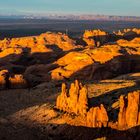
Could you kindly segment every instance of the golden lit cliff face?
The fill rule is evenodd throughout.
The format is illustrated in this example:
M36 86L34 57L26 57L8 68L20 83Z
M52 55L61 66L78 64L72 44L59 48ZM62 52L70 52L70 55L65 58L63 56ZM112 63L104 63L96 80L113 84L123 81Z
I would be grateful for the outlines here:
M84 126L91 127L112 127L118 129L123 129L123 130L131 128L140 125L140 91L135 91L131 93L128 93L128 96L125 96L121 95L119 101L119 113L117 114L118 118L117 118L116 122L113 123L108 116L107 110L105 109L103 104L102 104L98 107L93 107L89 108L88 102L88 89L81 84L81 82L79 85L78 81L75 81L75 83L72 83L70 88L69 91L68 93L68 91L65 84L62 84L62 90L61 94L57 97L56 103L56 107L60 110L70 113L74 113L81 116L82 117L83 116L86 118Z
M86 42L88 46L92 48L101 46L102 45L108 41L108 35L110 35L106 32L101 30L85 30L84 34L83 35L83 40Z
M75 43L75 41L71 39L66 35L61 33L55 34L57 33L45 33L38 36L28 37L14 38L10 40L11 39L5 39L0 41L0 49L3 51L0 53L0 57L4 57L11 54L20 54L24 51L21 51L26 48L30 49L30 53L41 53L52 52L54 48L53 47L55 44L60 50L64 51L68 51L72 49L79 48L80 48L80 46L76 46ZM48 46L53 45L50 47Z
M0 118L0 127L1 129L1 124L6 126L13 125L18 130L18 125L31 128L32 129L41 127L41 132L47 130L46 134L56 135L56 140L59 135L62 139L63 134L71 136L71 139L86 134L92 130L91 136L99 134L92 139L100 138L100 132L102 132L104 137L116 133L131 138L131 134L135 135L139 132L140 118L140 89L139 84L140 72L140 38L139 36L128 39L124 37L131 29L126 29L123 33L119 33L114 42L109 41L110 34L100 30L86 31L80 40L87 42L87 46L83 45L77 45L77 40L72 39L65 34L57 33L45 33L38 36L6 39L0 41L0 105L0 112L4 118ZM139 34L139 29L132 29L137 34ZM135 131L128 133L133 127Z
M31 86L32 85L47 81L47 82L52 80L57 81L68 79L77 79L90 80L92 79L97 80L111 78L117 76L121 74L129 73L133 71L139 71L139 66L138 68L140 48L139 42L140 42L139 36L131 40L121 39L118 35L118 39L115 43L110 43L109 38L112 35L100 30L86 30L81 39L90 41L92 41L86 44L89 46L76 45L76 40L72 39L66 35L61 33L53 33L49 32L39 35L40 36L25 37L9 39L5 39L0 41L0 47L1 51L0 53L0 57L4 59L1 60L2 65L7 65L3 68L12 70L14 66L18 64L18 67L22 65L24 71L19 73L25 76L26 80L32 82ZM139 29L124 29L126 33L132 30L139 34ZM49 66L41 66L41 70L36 71L39 64L49 64ZM135 66L132 68L131 62L135 60ZM124 71L123 65L126 69Z
M13 74L11 75L8 70L3 70L1 71L0 72L0 89L2 90L10 88L11 90L12 88L15 89L26 88L27 87L27 83L22 74L14 74L16 75Z
M140 35L140 29L134 28L132 29L125 29L121 31L120 30L116 32L112 32L116 35L123 36L127 33L129 32L133 33L137 33L135 34Z
M87 38L97 36L103 36L108 35L108 33L104 31L100 30L86 30L83 35L83 38Z

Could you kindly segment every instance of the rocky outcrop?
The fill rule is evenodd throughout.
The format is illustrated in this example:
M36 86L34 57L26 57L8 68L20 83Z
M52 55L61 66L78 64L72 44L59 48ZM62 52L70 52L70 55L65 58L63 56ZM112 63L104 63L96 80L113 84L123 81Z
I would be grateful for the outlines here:
M86 87L82 86L76 79L75 83L72 83L70 87L69 91L67 91L66 86L65 84L62 84L62 90L61 94L57 97L56 106L59 109L63 111L65 111L71 113L79 114L83 116L86 115L88 107L88 97L87 97L88 95Z
M140 125L140 91L134 91L136 92L129 93L126 99L124 96L121 96L120 99L120 110L118 116L118 127L122 129L134 127L138 125Z
M71 77L72 75L81 70L85 68L85 67L93 64L93 60L92 59L88 54L80 52L71 52L69 53L63 57L59 59L58 60L58 61L54 63L57 64L59 67L58 68L51 71L51 76L53 80L61 80L66 78L70 78L72 79L74 77L75 80L76 78L76 75ZM84 71L80 73L82 74L79 73L77 78L80 79L80 77L83 78L83 73L85 78L87 76L88 78L89 72L88 70L87 70Z
M14 76L9 78L10 84L10 88L26 88L27 87L27 83L23 76L24 75L18 74L14 75Z
M24 75L27 80L32 83L30 85L36 85L43 82L48 82L51 80L55 81L72 80L78 79L79 80L102 80L115 77L119 75L124 74L140 71L140 65L139 67L140 59L140 38L138 37L130 41L122 39L110 44L104 44L110 36L107 32L99 30L86 30L81 40L87 40L87 44L90 46L78 45L74 39L69 38L66 34L58 33L53 33L49 32L42 34L38 36L25 37L9 39L5 39L0 41L0 65L1 69L7 69L15 74L20 74ZM46 68L46 64L53 65L57 65L51 69ZM98 42L101 42L101 46L95 48L91 46L94 45L98 46ZM139 29L133 29L133 31L139 34ZM40 71L37 65L45 65L40 67ZM123 32L130 32L130 29ZM18 69L17 71L14 69ZM108 41L111 42L111 40Z
M58 46L58 47L64 51L67 51L72 50L77 48L81 48L81 46L77 46L75 45L76 43L77 42L71 39L65 34L60 33L56 33L46 32L48 33L41 34L40 37L44 38L45 41L47 45L54 45L54 44Z
M108 125L109 118L108 117L106 109L104 107L102 103L100 106L101 107L92 107L87 113L86 126L91 127L107 127Z
M107 32L100 30L86 30L83 35L83 39L87 44L89 46L94 47L98 47L102 45L103 45L103 44L108 42L108 37L109 37Z
M113 32L114 34L120 36L125 36L130 35L132 35L127 33L132 33L133 36L133 32L134 33L138 35L140 35L140 29L134 28L131 29L126 29L120 30L116 32ZM134 37L135 37L135 36L134 35Z
M55 62L58 66L58 68L51 71L51 75L52 79L57 80L71 79L75 79L82 80L80 79L93 80L98 80L112 78L122 74L136 72L140 71L139 62L140 64L140 59L139 54L140 56L140 49L139 40L138 38L131 41L132 43L129 42L125 44L120 43L111 45L105 45L99 48L93 49L86 49L82 51L76 52L71 52L62 57Z
M23 75L19 74L13 74L11 73L7 70L4 70L0 71L0 89L4 89L15 88L26 88L27 86L26 80L24 79Z
M0 89L4 89L6 84L5 75L7 72L8 74L8 70L1 70L0 73Z
M84 34L83 35L84 38L87 38L95 36L103 36L109 34L107 32L100 30L85 30Z
M21 53L22 49L28 48L31 54L32 53L43 53L55 51L67 51L72 50L76 48L80 48L83 46L76 46L76 42L68 37L67 35L60 33L54 33L48 32L43 34L42 34L38 36L25 37L9 39L5 39L0 41L0 50L3 52L0 52L0 57L3 57L10 54L15 53L17 54ZM54 51L54 48L57 48L57 50L55 49Z
M135 38L130 41L123 39L118 40L117 43L119 45L126 48L126 47L131 48L133 48L134 49L133 52L134 53L136 54L140 52L138 51L136 51L135 48L139 47L138 48L140 47L140 37L136 37L138 38Z
M80 85L76 79L75 83L72 83L70 87L69 92L67 91L66 86L65 84L62 84L62 90L61 94L57 97L56 106L58 109L69 113L74 113L78 115L86 117L85 126L92 127L107 127L108 121L109 121L108 117L107 112L103 105L101 103L100 107L93 107L89 109L88 102L87 88L81 85L81 82Z

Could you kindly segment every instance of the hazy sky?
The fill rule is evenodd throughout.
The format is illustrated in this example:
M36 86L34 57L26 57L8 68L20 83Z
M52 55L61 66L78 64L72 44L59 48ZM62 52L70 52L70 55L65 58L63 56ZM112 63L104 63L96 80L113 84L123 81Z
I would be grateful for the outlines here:
M80 13L91 14L95 14L114 15L127 15L140 16L140 0L0 0L0 13L3 14L10 14L33 13L65 13L74 13L78 14Z

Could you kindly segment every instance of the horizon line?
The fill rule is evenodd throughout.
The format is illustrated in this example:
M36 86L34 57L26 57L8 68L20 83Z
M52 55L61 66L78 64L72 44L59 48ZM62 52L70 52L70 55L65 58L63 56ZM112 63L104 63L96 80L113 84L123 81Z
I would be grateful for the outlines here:
M112 16L117 17L133 17L140 18L140 16L128 15L117 15L113 14L115 15L107 14L98 14L84 13L59 13L51 12L53 13L47 12L49 13L20 13L14 14L16 13L12 14L14 13L9 13L7 14L1 13L0 16L53 16L51 15L58 16L111 16L114 17Z

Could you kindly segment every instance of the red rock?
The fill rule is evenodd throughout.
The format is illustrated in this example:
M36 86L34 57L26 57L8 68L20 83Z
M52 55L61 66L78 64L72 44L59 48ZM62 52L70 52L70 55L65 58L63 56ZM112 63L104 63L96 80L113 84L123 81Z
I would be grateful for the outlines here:
M60 95L58 97L56 103L56 107L61 110L71 113L79 114L80 115L85 116L88 108L88 104L87 89L80 84L79 83L76 79L75 83L72 83L70 87L69 92L66 90L66 85L64 84L62 84L62 91Z
M140 121L139 119L140 115L139 117L140 111L139 112L140 108L140 91L134 91L136 92L129 93L127 99L127 100L126 102L123 96L120 97L120 111L118 117L118 126L121 128L129 128L134 127L138 125L139 125L139 121Z
M14 76L9 78L10 84L11 85L10 88L26 88L27 86L26 80L24 79L23 75L18 74L17 76L17 74L15 75Z
M125 107L126 103L124 97L125 96L120 96L119 103L120 101L119 105L120 103L120 110L118 116L118 124L120 128L124 128L126 125L126 105Z
M107 112L103 105L101 103L100 107L92 107L87 113L87 119L86 126L91 127L107 127L108 126L108 122L109 120Z

